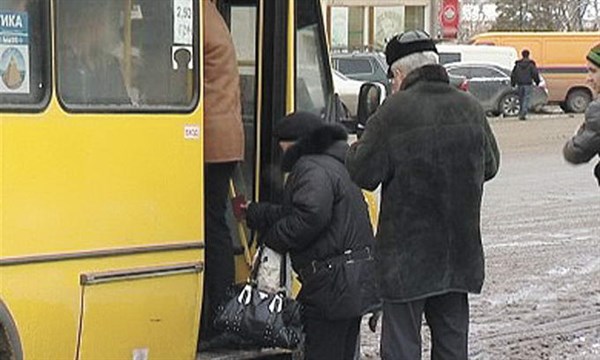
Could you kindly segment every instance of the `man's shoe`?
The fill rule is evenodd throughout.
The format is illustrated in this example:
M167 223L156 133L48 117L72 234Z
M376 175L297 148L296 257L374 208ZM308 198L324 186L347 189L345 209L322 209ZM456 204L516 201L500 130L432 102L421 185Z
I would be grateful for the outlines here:
M519 120L524 121L526 120L526 117L522 116L521 117L520 115Z

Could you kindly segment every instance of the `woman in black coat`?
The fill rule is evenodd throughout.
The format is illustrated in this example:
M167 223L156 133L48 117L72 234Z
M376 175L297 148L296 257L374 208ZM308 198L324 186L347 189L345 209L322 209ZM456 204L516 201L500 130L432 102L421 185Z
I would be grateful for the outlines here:
M371 251L374 239L366 205L361 190L352 182L344 165L345 155L348 148L346 131L340 126L324 124L318 116L308 113L299 112L287 116L275 127L275 135L284 151L281 170L289 173L284 189L282 204L252 203L247 208L247 222L249 227L260 232L260 240L279 253L290 253L293 267L303 285L297 299L304 305L304 322L306 337L306 359L354 359L362 314L378 302L374 285L373 262Z

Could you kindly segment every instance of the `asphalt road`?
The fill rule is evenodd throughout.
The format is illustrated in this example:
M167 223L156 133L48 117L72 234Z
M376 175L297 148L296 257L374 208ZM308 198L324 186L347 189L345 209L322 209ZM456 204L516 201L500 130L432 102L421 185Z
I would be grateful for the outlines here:
M486 184L482 212L482 230L486 261L486 280L482 294L471 296L471 321L469 351L471 359L600 359L600 189L593 176L593 163L577 166L568 165L562 158L562 146L583 120L582 115L531 115L528 121L522 122L515 119L491 118L490 122L495 133L502 153L500 172L496 178ZM378 358L379 332L373 335L363 323L361 347L363 359ZM424 325L424 359L428 359L428 331Z

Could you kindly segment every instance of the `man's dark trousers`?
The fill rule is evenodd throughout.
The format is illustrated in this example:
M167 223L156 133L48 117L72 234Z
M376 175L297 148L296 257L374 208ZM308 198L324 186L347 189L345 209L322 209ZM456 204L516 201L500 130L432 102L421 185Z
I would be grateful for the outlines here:
M205 264L204 287L204 301L202 315L200 339L207 340L216 335L212 325L218 305L223 301L227 289L234 281L235 272L232 241L229 227L227 223L226 216L228 197L229 182L235 166L236 162L214 163L205 164L205 229Z
M518 85L518 96L520 101L519 120L525 120L528 112L531 94L533 89L531 85Z
M392 303L384 301L381 342L381 357L385 360L421 360L421 337L422 315L424 312L426 320L431 331L431 339L432 343L431 360L443 360L447 359L458 360L468 359L469 306L467 293L450 292L440 295L403 303Z

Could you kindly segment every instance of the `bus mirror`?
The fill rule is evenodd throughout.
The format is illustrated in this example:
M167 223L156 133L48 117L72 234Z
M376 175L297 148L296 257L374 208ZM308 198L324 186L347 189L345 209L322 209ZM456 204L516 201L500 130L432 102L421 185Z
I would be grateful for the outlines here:
M384 100L386 91L384 86L379 83L365 83L360 87L357 115L357 136L361 134L365 127L368 119L378 108Z

